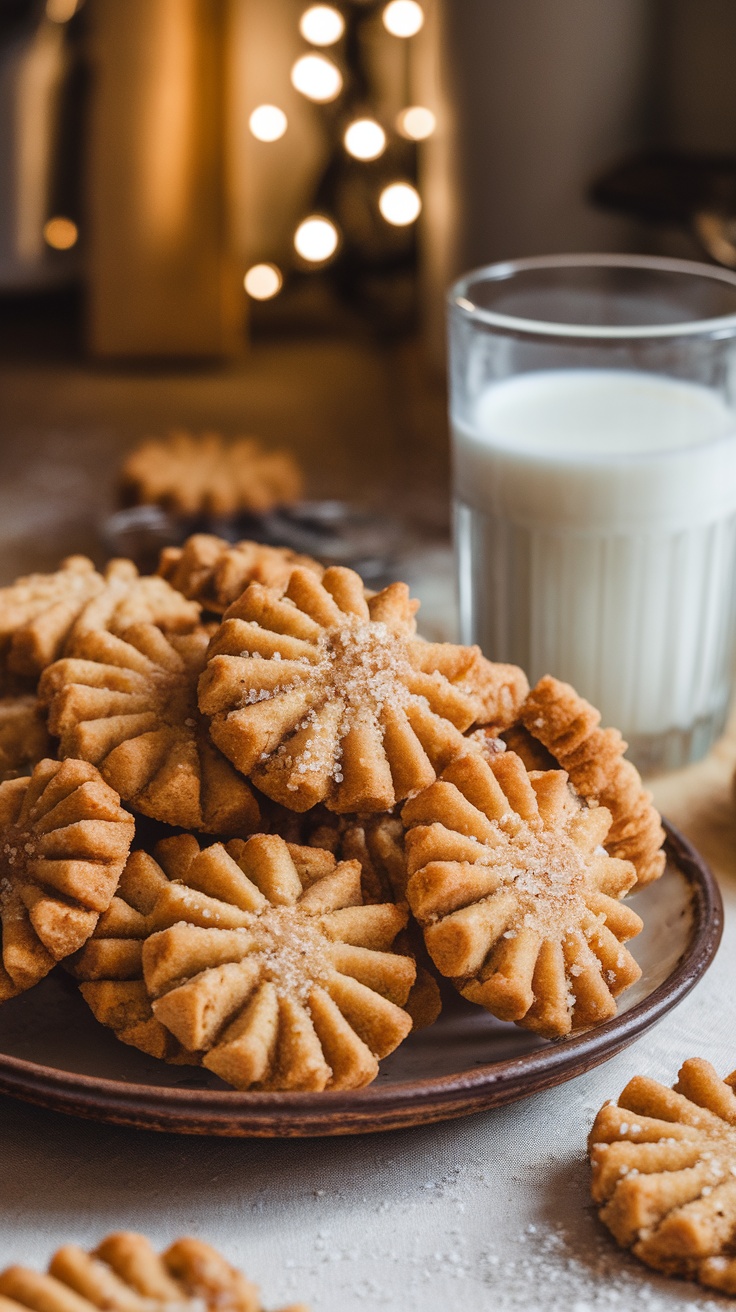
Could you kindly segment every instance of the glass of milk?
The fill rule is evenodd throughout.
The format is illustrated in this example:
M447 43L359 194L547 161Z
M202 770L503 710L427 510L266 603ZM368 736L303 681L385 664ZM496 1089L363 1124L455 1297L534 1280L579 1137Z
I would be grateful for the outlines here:
M736 275L719 268L684 261L644 257L584 255L520 260L479 269L460 280L449 294L450 408L453 437L455 534L462 641L478 643L490 658L521 664L533 682L548 672L570 682L602 711L603 724L619 727L630 744L629 754L645 772L677 767L703 755L725 724L736 654Z

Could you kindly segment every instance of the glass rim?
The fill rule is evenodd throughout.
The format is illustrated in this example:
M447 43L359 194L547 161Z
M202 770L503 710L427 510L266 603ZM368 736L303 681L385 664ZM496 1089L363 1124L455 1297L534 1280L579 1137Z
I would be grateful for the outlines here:
M736 335L736 312L708 319L647 326L637 325L625 326L569 324L507 315L475 305L466 294L471 284L480 280L500 282L522 272L550 269L579 268L609 268L640 269L664 273L677 273L724 283L736 290L736 273L716 265L667 257L618 254L559 254L549 256L527 257L496 262L476 268L465 274L451 286L447 294L448 305L469 321L476 321L505 332L540 337L604 340L655 339L700 336Z

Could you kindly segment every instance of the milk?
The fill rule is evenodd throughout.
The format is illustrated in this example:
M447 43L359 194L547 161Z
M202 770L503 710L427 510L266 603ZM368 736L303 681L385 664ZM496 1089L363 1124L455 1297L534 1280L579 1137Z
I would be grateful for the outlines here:
M730 688L736 564L736 423L733 411L717 393L701 385L654 374L625 370L566 369L520 374L479 391L468 418L454 419L455 505L462 638L479 643L490 657L522 664L533 681L547 672L569 681L603 711L604 722L618 726L645 758L648 738L669 733L674 741L694 728L708 737L723 723Z

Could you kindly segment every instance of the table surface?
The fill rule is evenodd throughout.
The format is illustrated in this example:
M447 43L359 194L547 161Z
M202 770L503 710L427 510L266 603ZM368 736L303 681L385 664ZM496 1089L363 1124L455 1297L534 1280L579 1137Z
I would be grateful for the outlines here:
M140 1228L162 1247L181 1233L193 1233L215 1244L261 1285L267 1309L300 1298L318 1312L347 1312L364 1307L443 1312L449 1308L581 1312L641 1308L648 1312L674 1308L707 1309L734 1306L686 1283L656 1278L614 1246L591 1209L584 1140L597 1108L640 1071L670 1084L685 1057L704 1055L724 1074L736 1066L736 1039L730 1002L736 983L736 813L729 788L736 756L736 724L704 762L653 784L659 808L697 845L719 877L726 910L723 945L709 973L675 1012L622 1054L568 1084L508 1108L441 1125L364 1138L278 1142L189 1138L134 1131L75 1120L0 1097L0 1261L42 1264L63 1241L92 1246L110 1229ZM54 540L67 544L75 524L81 547L90 536L90 506L100 496L94 443L88 431L77 439L67 430L54 441L47 428L42 442L7 447L3 467L16 473L0 485L0 539L5 577L44 560ZM425 595L428 627L438 637L450 606L447 554L437 550L429 565L414 558L410 572ZM70 472L80 457L86 462L84 474Z

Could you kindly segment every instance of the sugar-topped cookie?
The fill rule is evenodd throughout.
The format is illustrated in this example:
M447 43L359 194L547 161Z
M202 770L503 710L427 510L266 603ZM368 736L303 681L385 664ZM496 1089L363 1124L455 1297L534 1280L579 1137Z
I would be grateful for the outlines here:
M633 1077L616 1102L606 1103L597 1115L589 1136L593 1199L601 1219L619 1243L657 1271L692 1279L720 1293L736 1295L736 1094L736 1071L722 1080L709 1062L696 1058L684 1062L673 1090L645 1076Z
M611 825L605 841L606 850L613 856L633 862L637 872L637 883L642 886L660 877L666 867L663 846L665 836L659 815L633 763L625 759L626 744L617 729L600 729L600 712L578 694L570 685L546 675L532 688L520 711L520 725L510 731L509 744L522 756L529 768L539 768L539 745L551 755L552 763L566 770L577 793L592 804L599 803L611 812Z
M616 1014L616 996L638 978L641 970L623 943L642 929L641 919L618 899L630 889L636 878L632 863L610 857L602 847L611 819L604 807L589 809L571 792L564 771L527 772L519 756L507 750L489 758L470 753L450 764L438 780L403 807L409 877L406 892L410 907L423 928L428 952L443 975L453 978L462 995L497 1015L551 1038L600 1023Z
M173 874L179 854L179 875L161 891L148 921L149 934L142 947L143 973L154 1015L188 1052L198 1054L203 1065L239 1089L317 1090L361 1087L376 1078L379 1060L391 1053L412 1028L411 1018L403 1008L417 974L412 958L393 951L394 940L407 921L407 910L390 903L364 905L358 861L338 862L328 851L288 844L277 835L257 835L194 852L191 842L169 839L169 874Z
M405 584L396 583L367 599L358 573L333 566L319 579L309 570L294 569L284 593L253 583L229 609L211 644L209 663L200 681L199 708L211 718L211 737L229 759L266 794L294 811L304 811L321 802L335 812L382 812L429 784L452 758L470 748L463 734L475 722L513 723L528 685L517 667L491 664L477 648L423 641L415 635L415 609Z
M186 635L165 635L153 624L138 624L127 628L120 637L94 629L75 643L74 655L57 661L43 673L38 696L49 708L49 731L60 738L59 754L89 760L135 810L165 823L217 834L248 833L258 825L259 809L251 789L210 740L206 722L197 709L197 681L204 667L209 637L205 628Z
M134 833L134 818L121 808L118 794L104 782L97 770L85 761L44 759L34 769L30 778L18 778L0 784L0 1001L26 990L45 976L55 965L79 949L93 933L100 915L110 906Z

